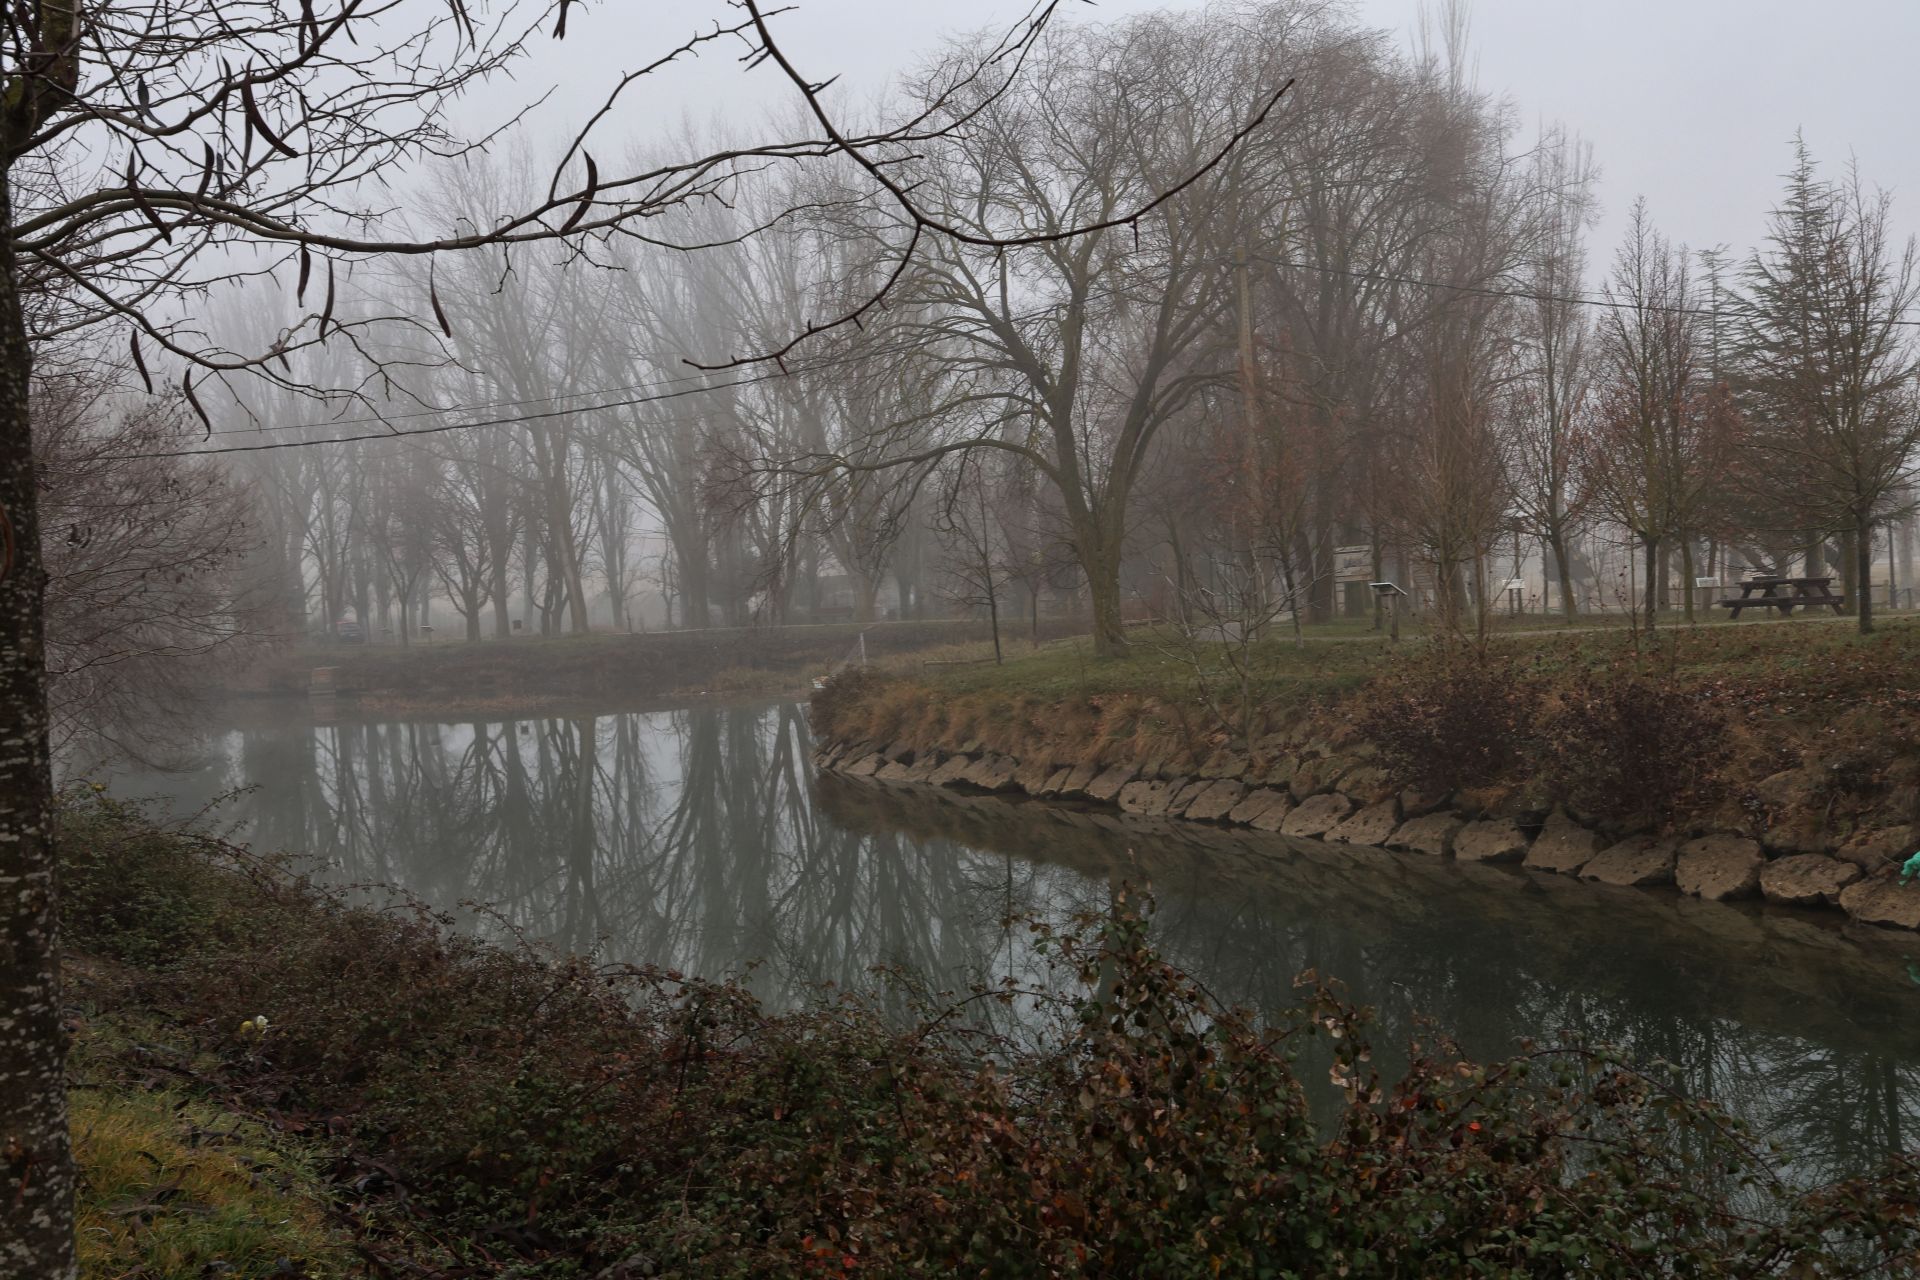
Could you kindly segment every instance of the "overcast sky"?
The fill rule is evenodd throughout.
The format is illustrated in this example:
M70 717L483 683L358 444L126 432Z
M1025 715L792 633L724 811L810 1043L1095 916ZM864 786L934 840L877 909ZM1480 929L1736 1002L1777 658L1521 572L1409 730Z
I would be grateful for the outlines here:
M1662 231L1699 249L1723 242L1742 252L1758 238L1789 161L1789 139L1800 128L1829 173L1856 156L1867 180L1893 190L1901 229L1920 226L1920 149L1913 145L1908 83L1920 36L1919 0L1474 0L1473 39L1481 85L1511 98L1527 125L1557 118L1592 142L1601 171L1602 220L1591 248L1596 267L1608 262L1630 200L1643 193ZM1027 0L801 0L796 11L779 18L782 42L810 76L844 75L848 93L872 94L952 31L1006 25L1027 10ZM704 21L734 13L717 0L611 0L572 20L565 45L546 47L524 74L526 84L559 86L558 114L578 118L578 107L605 91L610 75L656 54ZM619 132L641 138L686 116L751 121L774 105L784 87L771 67L743 71L735 49L712 46L695 65L669 70L624 112ZM1360 20L1408 37L1418 21L1419 0L1351 0ZM1176 0L1101 0L1097 6L1068 5L1068 20L1107 20L1153 9L1199 7Z

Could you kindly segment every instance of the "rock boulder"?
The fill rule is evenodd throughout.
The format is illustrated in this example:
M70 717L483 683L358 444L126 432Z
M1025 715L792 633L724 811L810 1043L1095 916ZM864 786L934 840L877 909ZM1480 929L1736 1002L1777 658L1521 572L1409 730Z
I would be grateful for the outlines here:
M1044 797L1052 797L1060 795L1065 791L1067 783L1074 771L1071 767L1062 767L1052 772L1043 785L1035 794Z
M1756 798L1776 814L1815 808L1823 801L1828 779L1822 770L1810 766L1783 771L1770 775L1754 785L1753 790Z
M1249 820L1248 825L1257 830L1267 832L1280 832L1286 819L1295 806L1289 794L1283 791L1277 791L1273 802Z
M1236 749L1228 748L1215 753L1195 772L1198 777L1214 780L1243 778L1249 767L1249 759L1245 753Z
M1030 795L1039 795L1044 791L1046 782L1054 771L1048 763L1042 759L1035 759L1019 764L1013 776L1013 783L1016 788Z
M1312 796L1290 812L1283 821L1279 829L1282 835L1304 838L1315 838L1323 836L1335 827L1353 811L1353 801L1337 792Z
M878 752L868 752L844 767L841 771L851 777L872 777L887 763L884 756Z
M1399 809L1396 801L1388 799L1359 810L1328 832L1326 839L1331 842L1346 843L1378 847L1384 846L1399 824Z
M1920 880L1903 885L1890 876L1858 880L1842 890L1839 899L1840 906L1856 920L1866 923L1912 930L1920 929Z
M1056 794L1064 796L1083 796L1100 772L1095 766L1082 764L1073 766L1062 781Z
M1760 889L1767 900L1787 905L1813 906L1838 904L1842 889L1862 877L1861 869L1855 864L1820 854L1799 854L1769 862L1760 872Z
M1468 862L1504 863L1521 861L1527 853L1530 842L1517 823L1510 819L1492 819L1469 823L1454 835L1452 854L1458 860Z
M1765 864L1765 857L1756 841L1732 835L1711 835L1687 841L1679 851L1675 868L1675 883L1681 892L1712 901L1723 901L1754 896L1759 890L1761 869Z
M1101 772L1085 785L1084 792L1091 799L1110 802L1116 798L1121 788L1134 779L1137 767L1131 763L1112 766Z
M1271 789L1261 788L1249 792L1226 814L1228 821L1244 825L1250 825L1267 811L1277 805L1282 806L1282 817L1290 802L1285 793Z
M1602 848L1601 837L1562 813L1555 813L1548 818L1542 830L1527 851L1522 865L1533 869L1564 874L1577 874Z
M1674 841L1639 835L1621 841L1596 854L1578 873L1582 879L1623 887L1643 887L1673 883L1678 850Z
M1405 822L1392 834L1387 843L1389 848L1421 853L1431 856L1444 857L1450 854L1455 836L1467 824L1451 813L1439 812Z
M1288 784L1289 788L1296 801L1302 801L1330 790L1348 767L1348 761L1327 755L1300 760Z
M984 755L962 773L960 780L988 791L1000 791L1010 789L1019 766L1013 758L994 753Z
M1246 789L1240 781L1229 779L1224 779L1213 782L1191 802L1181 815L1190 820L1213 821L1224 819L1245 795Z
M976 762L973 758L963 753L957 753L944 760L928 779L932 785L947 786L959 781L962 777Z
M1395 796L1398 786L1386 770L1376 765L1367 764L1352 769L1342 776L1337 789L1363 807L1372 807Z
M1213 785L1210 780L1202 779L1186 780L1182 779L1169 803L1168 810L1169 815L1178 816L1184 815L1192 804Z
M1831 847L1834 837L1828 830L1820 814L1815 812L1795 812L1767 826L1761 836L1761 842L1766 850L1777 857L1809 853L1823 853Z
M1920 846L1920 828L1909 825L1859 831L1835 852L1835 856L1858 866L1867 874L1902 863Z
M1180 785L1177 780L1164 780L1154 779L1129 782L1119 790L1116 799L1119 807L1125 812L1145 816L1159 816L1165 814L1176 787Z

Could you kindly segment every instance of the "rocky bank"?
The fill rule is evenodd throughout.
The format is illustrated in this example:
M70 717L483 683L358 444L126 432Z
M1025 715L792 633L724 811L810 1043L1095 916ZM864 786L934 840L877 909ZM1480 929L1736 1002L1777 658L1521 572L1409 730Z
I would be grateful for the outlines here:
M1817 764L1807 764L1764 778L1752 787L1745 830L1700 825L1669 832L1611 830L1560 810L1540 811L1509 791L1429 796L1399 785L1365 750L1313 741L1305 727L1261 740L1253 753L1222 748L1196 768L1163 756L1100 766L1007 755L977 745L956 751L906 740L826 742L814 753L816 766L837 776L903 786L943 787L1104 806L1143 817L1249 828L1327 844L1391 850L1461 863L1506 864L1604 885L1671 891L1712 902L1757 896L1782 905L1844 912L1856 922L1891 929L1920 930L1920 880L1901 884L1898 867L1920 844L1920 827L1897 823L1830 835L1818 810L1826 782Z

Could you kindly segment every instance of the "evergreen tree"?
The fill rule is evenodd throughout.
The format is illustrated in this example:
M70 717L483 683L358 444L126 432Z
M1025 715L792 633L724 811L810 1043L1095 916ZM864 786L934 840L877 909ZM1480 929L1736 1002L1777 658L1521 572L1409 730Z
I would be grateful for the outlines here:
M1783 521L1809 531L1812 545L1829 530L1842 533L1850 595L1863 633L1873 631L1871 577L1873 528L1899 513L1908 500L1902 492L1920 442L1920 407L1915 400L1916 353L1902 318L1920 294L1914 241L1896 246L1889 233L1890 197L1866 190L1855 171L1842 184L1822 180L1804 139L1795 138L1795 160L1781 204L1770 214L1768 237L1744 265L1736 331L1739 393L1750 422L1763 497Z

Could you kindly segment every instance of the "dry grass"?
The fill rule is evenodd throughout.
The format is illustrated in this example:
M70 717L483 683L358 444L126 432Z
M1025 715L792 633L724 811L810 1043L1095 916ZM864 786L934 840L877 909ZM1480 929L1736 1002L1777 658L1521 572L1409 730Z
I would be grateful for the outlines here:
M1838 767L1857 782L1836 796L1822 820L1834 831L1920 820L1920 704L1920 620L1909 615L1884 620L1875 636L1859 636L1848 620L1796 619L1786 622L1665 628L1654 647L1625 629L1501 634L1490 639L1490 653L1539 679L1547 712L1557 705L1555 690L1578 688L1611 667L1702 697L1726 721L1722 825L1741 825L1754 809L1748 788L1771 773L1809 763ZM1189 768L1227 740L1231 731L1217 713L1224 654L1184 648L1164 634L1142 630L1125 657L1097 659L1082 641L1048 645L1002 664L882 669L833 698L815 700L814 723L823 739L897 741L950 750L981 748L1058 765L1166 758L1169 767ZM1262 642L1251 653L1257 733L1300 728L1337 747L1352 739L1353 694L1427 647L1415 639L1396 648L1360 639L1319 639L1297 648L1284 634ZM1200 697L1200 681L1215 680L1214 699Z

